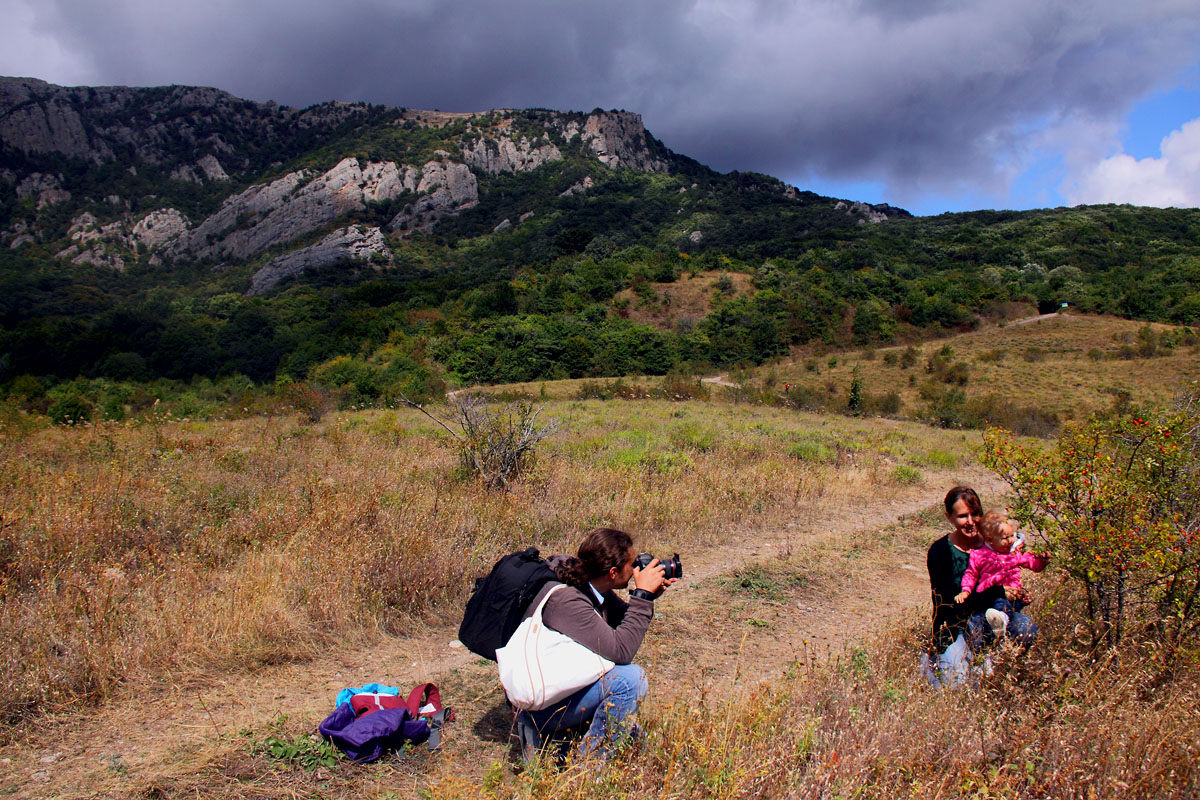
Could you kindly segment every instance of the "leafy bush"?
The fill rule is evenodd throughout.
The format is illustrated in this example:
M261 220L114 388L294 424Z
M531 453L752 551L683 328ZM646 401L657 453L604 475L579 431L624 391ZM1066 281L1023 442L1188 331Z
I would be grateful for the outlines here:
M577 389L574 395L574 399L581 400L593 399L604 400L611 400L615 395L614 382L588 381L583 381Z
M835 453L822 441L811 438L802 438L789 448L789 454L802 462L813 463L829 463L835 460Z
M319 422L328 411L336 407L337 403L336 395L318 384L306 382L294 382L286 381L277 385L277 392L284 401L310 422Z
M881 395L865 395L863 403L864 410L869 413L874 413L886 416L895 416L899 414L903 405L902 400L898 392L893 390Z
M1021 435L1043 437L1053 435L1058 431L1060 424L1059 416L1055 411L1038 406L1021 404L1011 397L993 394L967 400L962 418L965 427L984 428L990 425L1002 427Z
M61 424L72 424L89 421L94 410L93 405L79 393L71 391L53 400L46 413L54 423Z
M1094 642L1117 646L1132 635L1136 641L1155 640L1171 656L1200 637L1200 402L1195 391L1179 410L1148 419L1127 416L1093 420L1067 429L1052 448L1043 449L1022 444L1003 429L991 429L986 433L984 463L999 474L1017 495L1012 516L1034 528L1059 565L1082 588Z

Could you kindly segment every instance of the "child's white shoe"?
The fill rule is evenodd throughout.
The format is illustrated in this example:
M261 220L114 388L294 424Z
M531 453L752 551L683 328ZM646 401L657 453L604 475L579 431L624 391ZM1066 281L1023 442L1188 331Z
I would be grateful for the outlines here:
M994 637L998 640L1004 637L1009 619L1007 614L997 609L988 609L985 613L985 618L993 633Z

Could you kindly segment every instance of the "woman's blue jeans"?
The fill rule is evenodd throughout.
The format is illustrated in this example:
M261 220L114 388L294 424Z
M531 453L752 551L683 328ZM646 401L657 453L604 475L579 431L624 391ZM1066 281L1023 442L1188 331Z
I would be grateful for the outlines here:
M974 614L967 620L966 634L960 636L926 668L926 675L934 686L945 686L963 683L970 676L975 652L994 638L983 614ZM1036 622L1030 617L1017 611L1008 611L1009 621L1005 638L1010 639L1020 646L1028 647L1034 642L1038 629Z
M546 709L535 711L520 712L524 720L535 728L544 741L548 735L560 730L581 726L591 720L581 748L583 754L607 758L616 744L631 732L634 714L648 690L648 683L643 669L635 665L618 665L609 670L600 680Z

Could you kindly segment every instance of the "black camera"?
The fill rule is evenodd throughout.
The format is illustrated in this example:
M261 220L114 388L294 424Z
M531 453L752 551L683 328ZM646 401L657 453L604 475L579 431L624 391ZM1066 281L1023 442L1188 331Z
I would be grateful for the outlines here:
M666 559L661 559L660 562L664 569L664 579L668 580L675 578L682 577L683 574L681 561L678 553L674 553L673 557ZM640 553L635 560L635 564L639 569L644 569L650 565L655 558L652 554L646 553Z

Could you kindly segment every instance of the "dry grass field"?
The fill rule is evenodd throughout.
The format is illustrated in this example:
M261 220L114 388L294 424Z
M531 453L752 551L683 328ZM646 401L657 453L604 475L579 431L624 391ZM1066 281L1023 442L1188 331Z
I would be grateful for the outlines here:
M647 282L641 290L624 289L614 297L613 304L623 315L634 321L669 330L680 324L694 325L709 313L716 302L752 293L754 289L750 277L744 273L707 270L692 274L685 271L677 281L671 283Z
M998 485L974 461L980 433L734 402L714 386L709 400L575 400L581 382L505 388L546 400L562 427L510 492L487 491L461 473L456 444L430 420L413 410L333 413L315 424L291 415L223 421L160 419L79 427L56 427L13 415L0 419L0 797L398 798L397 797L1193 797L1200 791L1200 748L1193 708L1200 699L1194 664L1166 673L1134 655L1118 660L1089 651L1076 635L1077 600L1051 570L1033 582L1043 636L1026 658L998 654L995 673L960 691L932 691L916 668L928 602L924 552L946 526L937 506L947 486L964 479L1002 505ZM619 525L652 553L681 552L686 578L657 603L657 618L637 661L648 669L653 694L643 711L644 741L603 769L521 769L512 760L510 721L491 665L452 645L470 581L503 553L536 543L546 553L570 550L580 533L596 525ZM1084 383L1072 413L1112 399L1086 378L1094 364L1122 369L1094 382L1123 382L1136 400L1168 398L1196 370L1194 351L1141 360L1091 360L1085 356L1097 344L1138 326L1084 317L987 330L946 341L969 362L972 382L1055 364ZM378 680L404 687L432 679L459 713L436 754L417 750L364 767L331 758L311 736L340 688ZM862 381L885 379L883 352L860 360ZM1043 403L1061 396L1048 376L1031 379L1029 393ZM807 377L803 360L772 368L775 383ZM1040 346L1045 361L983 355ZM818 378L851 375L843 354L832 368L822 361Z
M780 404L787 401L786 385L791 385L793 399L808 394L819 408L845 409L854 376L860 377L864 396L877 400L895 391L899 407L886 415L910 419L926 419L929 403L921 397L922 388L930 382L942 388L960 388L968 401L994 398L1022 408L1037 408L1062 422L1133 404L1169 406L1187 383L1200 379L1200 333L1190 336L1187 329L1108 317L1070 314L1028 318L911 346L912 365L903 366L908 345L852 350L827 350L815 346L757 368L733 370L711 386L713 396L740 394L722 391L722 384L733 383ZM611 384L616 381L579 379L482 387L487 392L547 399L572 399L585 384ZM947 346L951 349L949 367L962 362L963 383L938 377L927 371L930 359ZM1146 355L1142 330L1174 334L1180 342L1173 348L1155 347L1152 355ZM658 378L625 378L624 385L649 389L659 385ZM867 414L881 412L868 407Z
M52 428L7 438L3 450L3 612L0 616L6 655L0 710L8 721L82 701L101 700L134 676L183 670L244 668L307 657L338 640L403 631L424 616L461 601L471 581L501 554L532 542L551 553L568 549L582 530L611 523L641 532L644 546L696 550L722 540L730 526L750 523L807 503L843 503L854 491L882 492L913 481L927 463L940 467L964 457L961 434L880 429L864 421L722 406L590 402L552 403L546 413L559 417L567 430L512 493L487 492L459 476L454 442L415 411L361 412L306 426L293 418Z
M968 398L998 397L1020 406L1036 408L1065 420L1076 419L1129 402L1158 406L1170 404L1181 387L1200 378L1200 350L1196 336L1181 335L1181 344L1171 349L1156 347L1148 357L1140 333L1144 327L1158 335L1178 328L1106 317L1066 313L1015 322L915 345L915 364L903 367L905 346L843 352L811 353L754 371L756 380L769 382L771 390L782 391L785 383L845 401L856 372L866 395L881 396L893 391L899 395L901 416L912 416L922 407L921 388L931 377L926 368L931 358L947 345L951 350L950 363L965 363L965 382L960 386Z

